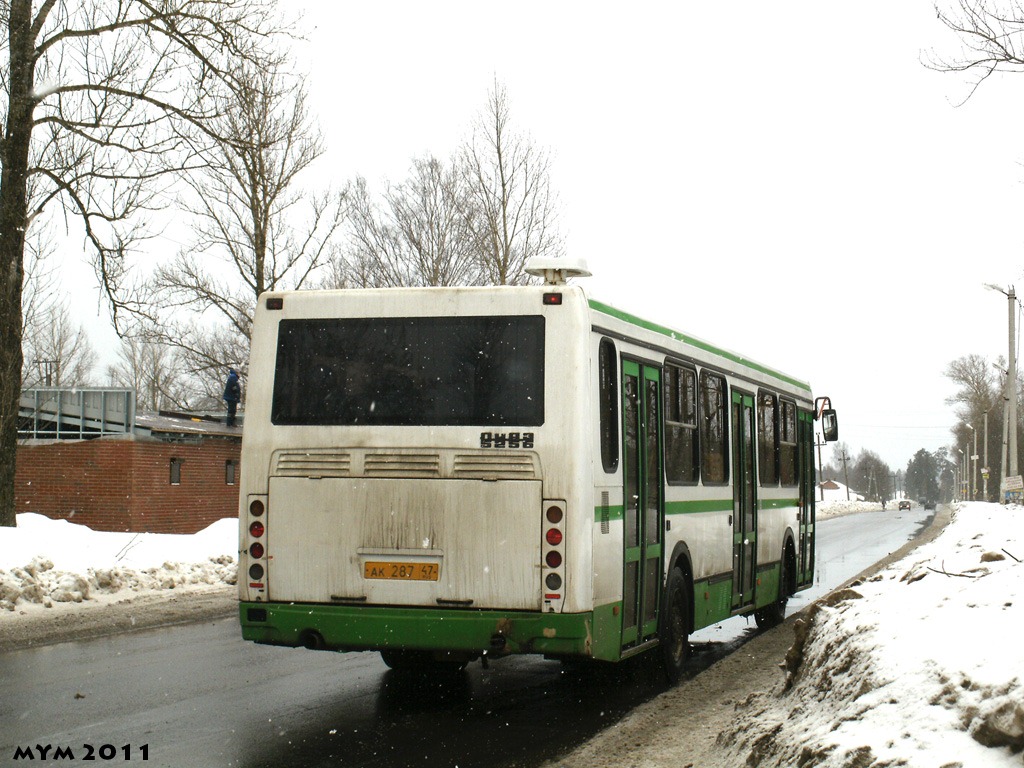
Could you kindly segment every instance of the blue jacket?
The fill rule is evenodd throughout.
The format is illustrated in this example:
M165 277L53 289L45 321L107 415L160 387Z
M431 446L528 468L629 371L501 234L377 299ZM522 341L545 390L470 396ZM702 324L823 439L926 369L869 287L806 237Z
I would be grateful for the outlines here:
M223 395L223 399L228 402L239 402L241 395L241 389L237 372L232 369L229 372Z

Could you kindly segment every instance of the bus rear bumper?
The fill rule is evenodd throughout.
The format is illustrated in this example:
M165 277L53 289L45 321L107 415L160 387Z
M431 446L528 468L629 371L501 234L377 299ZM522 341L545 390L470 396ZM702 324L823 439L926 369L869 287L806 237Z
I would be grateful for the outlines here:
M474 654L530 653L561 657L592 657L592 613L565 614L456 609L442 609L283 603L243 602L238 606L243 639L263 644L342 651L383 650L391 649L447 651Z

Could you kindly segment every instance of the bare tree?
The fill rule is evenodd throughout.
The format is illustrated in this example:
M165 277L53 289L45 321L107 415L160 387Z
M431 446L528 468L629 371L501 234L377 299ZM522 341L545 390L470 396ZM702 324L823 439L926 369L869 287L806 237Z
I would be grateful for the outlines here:
M9 34L0 40L0 115L5 130L0 142L0 468L0 525L14 526L14 469L16 457L16 420L22 364L22 297L26 232L31 222L54 203L80 222L117 324L124 310L144 311L129 272L129 257L147 235L140 214L148 210L161 177L190 165L175 122L203 125L225 107L222 99L210 98L212 86L233 75L228 66L252 60L266 33L275 26L272 0L115 0L84 2L52 0L2 0L0 17Z
M350 236L344 259L334 261L328 287L369 287L504 284L526 283L525 263L532 256L562 256L565 245L558 229L558 202L550 184L550 157L525 136L513 131L505 88L496 82L490 94L487 107L474 123L469 138L449 165L434 157L413 160L410 176L402 184L387 185L380 202L374 199L364 178L357 179L353 188L349 218Z
M956 406L956 415L966 423L972 423L979 419L980 415L990 411L998 398L999 386L996 369L981 355L971 354L952 361L945 370L945 376L957 386L957 391L946 399L947 404Z
M43 311L36 313L26 327L23 343L24 359L22 378L24 387L44 386L65 387L90 385L92 372L96 359L96 353L83 326L72 321L69 307L63 303L50 303Z
M945 375L957 388L953 395L946 399L947 404L955 406L955 412L959 421L952 429L954 455L974 455L976 445L979 453L987 453L991 476L1000 477L1002 473L1004 450L1009 449L1002 440L1008 414L1004 408L1005 400L1005 359L1000 357L991 365L982 355L971 354L954 360L947 367ZM987 421L988 442L986 451L984 425ZM971 464L972 471L983 466ZM998 483L992 483L993 490L998 488ZM1022 396L1018 383L1018 399Z
M72 321L69 305L60 298L60 284L57 265L52 261L57 249L51 238L51 229L37 220L25 236L25 266L22 295L22 388L45 386L86 386L90 385L96 355L83 325Z
M159 266L152 281L165 315L162 338L180 349L184 367L205 379L207 394L214 394L228 365L245 370L256 298L266 290L300 288L327 263L344 211L344 194L307 195L296 186L296 178L324 152L322 137L310 122L305 92L295 77L284 72L280 56L239 70L226 86L236 107L211 123L217 141L208 141L209 133L193 131L190 139L204 168L187 178L192 192L182 203L194 216L196 239L170 264Z
M853 465L849 471L850 481L868 500L884 501L892 497L891 470L877 454L867 449L863 449L858 455Z
M956 0L945 7L935 5L936 15L940 22L959 37L962 45L959 52L948 54L931 51L924 56L925 66L940 71L967 74L970 79L968 92L962 103L970 99L983 82L997 72L1024 73L1024 4L1019 0Z
M558 227L558 202L550 181L551 162L548 155L527 137L514 131L511 124L509 103L505 87L496 81L485 110L476 121L461 154L473 204L480 214L472 220L476 223L475 241L486 283L499 285L523 283L528 279L523 271L526 261L533 256L563 256L564 242Z
M169 346L137 337L125 337L119 350L117 363L108 367L108 377L112 385L133 388L136 392L136 406L142 410L185 409L189 406L188 397L192 388L187 382L175 349Z
M57 269L52 260L56 248L39 227L30 228L25 241L24 270L22 297L22 323L23 333L52 305L58 286Z
M439 286L479 284L482 276L476 258L474 212L462 172L454 165L444 166L437 158L414 159L409 179L397 185L388 185L379 204L373 199L363 178L358 178L353 188L349 217L350 241L345 256L345 269L335 269L335 287L355 286L362 287Z

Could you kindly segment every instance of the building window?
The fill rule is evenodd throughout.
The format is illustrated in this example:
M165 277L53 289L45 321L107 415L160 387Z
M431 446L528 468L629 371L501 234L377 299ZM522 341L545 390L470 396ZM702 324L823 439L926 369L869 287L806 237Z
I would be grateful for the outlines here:
M178 458L170 458L170 485L180 485L181 481L181 468L183 461Z
M759 471L760 481L762 485L772 486L778 484L778 400L775 394L769 392L761 391L758 396L758 441Z
M697 397L696 374L694 370L667 364L664 371L665 425L665 458L667 480L672 483L696 484L699 476L699 459L697 429Z
M723 484L728 482L729 476L728 454L727 393L725 377L705 371L700 373L700 429L701 471L702 479L705 484Z
M237 467L238 462L235 460L225 460L225 485L233 485L236 483Z

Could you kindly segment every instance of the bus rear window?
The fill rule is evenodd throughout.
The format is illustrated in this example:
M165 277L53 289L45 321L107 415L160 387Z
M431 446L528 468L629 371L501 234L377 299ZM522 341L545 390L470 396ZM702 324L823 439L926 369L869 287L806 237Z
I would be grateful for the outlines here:
M271 420L275 425L486 426L542 426L544 418L544 318L540 316L495 316L481 317L351 318L284 320L280 322Z

